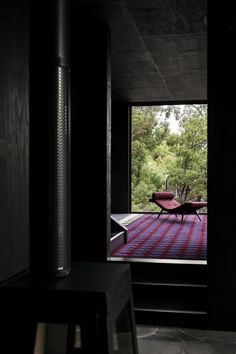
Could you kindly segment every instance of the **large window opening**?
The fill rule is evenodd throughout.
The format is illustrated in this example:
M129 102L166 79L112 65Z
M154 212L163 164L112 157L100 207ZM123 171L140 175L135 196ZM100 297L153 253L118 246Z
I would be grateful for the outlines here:
M114 239L114 248L111 256L133 259L160 260L175 260L194 261L206 263L207 257L207 104L182 104L180 105L141 106L132 106L131 128L131 212L127 214L120 214L114 216L119 223L127 228L120 244L116 244ZM157 203L153 202L153 195L164 195L164 201ZM171 211L172 203L177 203L178 210Z
M132 106L132 137L131 160L131 208L132 212L143 212L158 211L157 205L149 202L153 192L162 192L166 191L173 192L176 200L180 203L191 201L207 201L207 104L185 104L181 105L143 106ZM202 208L201 212L206 211L206 208Z

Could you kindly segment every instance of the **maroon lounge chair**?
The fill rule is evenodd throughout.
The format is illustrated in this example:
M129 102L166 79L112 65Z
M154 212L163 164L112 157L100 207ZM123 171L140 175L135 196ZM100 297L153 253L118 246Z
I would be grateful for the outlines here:
M197 211L198 210L203 207L207 206L207 202L186 202L182 204L181 204L174 199L174 194L171 192L154 192L152 195L152 199L149 199L150 202L153 202L161 208L161 210L158 215L157 219L159 218L163 211L165 211L169 213L174 214L177 216L177 214L181 214L182 216L181 222L182 221L185 214L196 214L201 222L203 222L202 221Z

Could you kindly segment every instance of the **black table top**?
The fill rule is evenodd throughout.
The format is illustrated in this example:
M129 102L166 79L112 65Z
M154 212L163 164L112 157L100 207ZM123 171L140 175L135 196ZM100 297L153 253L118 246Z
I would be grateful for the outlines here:
M37 276L32 276L28 271L0 285L0 287L9 288L31 288L56 290L71 291L85 291L102 292L106 291L111 287L119 282L122 277L124 282L125 277L129 281L130 274L129 265L125 264L120 264L108 262L107 263L95 262L74 262L72 265L70 274L63 277L59 277L49 278Z
M105 263L95 262L76 262L72 264L70 275L62 277L47 279L36 276L32 276L29 272L20 275L0 285L0 296L5 299L4 302L12 303L17 308L27 306L40 312L47 312L46 308L52 312L57 313L60 309L71 314L77 309L80 313L85 309L94 307L98 313L107 314L116 309L118 310L131 294L131 283L130 266L127 264L121 264L109 262Z

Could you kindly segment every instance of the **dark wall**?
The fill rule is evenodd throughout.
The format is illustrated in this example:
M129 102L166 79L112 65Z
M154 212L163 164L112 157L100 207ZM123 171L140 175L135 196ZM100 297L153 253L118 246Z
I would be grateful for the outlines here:
M108 27L101 23L94 23L85 19L77 20L81 10L72 6L71 53L71 202L72 250L72 260L103 261L107 259L107 249L110 238L110 157L111 113L111 83L110 60L110 32Z
M208 210L209 218L208 247L209 288L209 325L214 328L227 330L236 330L236 309L235 305L236 293L236 244L235 229L236 207L236 168L236 155L235 151L236 131L235 98L236 66L236 54L233 48L236 41L236 28L235 13L229 0L222 5L212 1L209 5L208 18L208 86L209 148L208 189L209 205Z
M29 139L29 91L28 54L28 6L27 1L10 0L0 1L0 119L0 282L28 267L28 157L29 153L28 149Z
M112 105L112 124L111 155L111 213L125 213L130 211L130 169L129 152L130 150L129 145L130 125L129 108L128 104L120 102L113 100Z

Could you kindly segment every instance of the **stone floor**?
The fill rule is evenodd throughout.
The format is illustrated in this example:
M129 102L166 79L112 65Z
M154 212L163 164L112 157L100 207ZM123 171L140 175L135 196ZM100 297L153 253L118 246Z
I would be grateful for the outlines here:
M159 326L161 327L141 326L137 326L137 333L139 354L236 354L236 332L231 332L215 331L181 328Z

